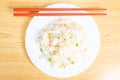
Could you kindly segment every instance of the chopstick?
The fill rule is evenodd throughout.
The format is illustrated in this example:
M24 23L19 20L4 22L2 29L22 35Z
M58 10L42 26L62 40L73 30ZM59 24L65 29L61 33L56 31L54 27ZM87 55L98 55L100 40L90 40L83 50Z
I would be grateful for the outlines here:
M13 8L13 11L71 11L84 10L107 10L103 8Z
M32 14L26 13L14 13L14 16L88 16L92 15L90 16L95 15L108 15L105 13L30 13Z
M68 12L73 11L88 11L86 10L95 11L105 11L108 9L100 8L13 8L13 10L14 14L12 15L17 16L88 16L92 15L90 16L95 15L107 15L107 13L103 12L105 13L101 12L103 13L98 12L100 13L93 12L95 13L75 13L77 12L71 13L65 13L64 11L70 11ZM53 13L47 13L49 12L45 13L38 13L38 11L50 11ZM58 13L53 12L56 11L63 11L61 14L60 12ZM33 12L31 13L23 13L25 12Z

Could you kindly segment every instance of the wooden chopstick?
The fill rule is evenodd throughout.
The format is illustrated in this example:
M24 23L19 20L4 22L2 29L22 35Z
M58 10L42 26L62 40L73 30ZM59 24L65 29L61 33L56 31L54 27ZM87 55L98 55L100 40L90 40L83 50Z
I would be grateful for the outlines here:
M14 13L16 11L73 11L86 10L108 10L104 8L13 8Z
M105 13L14 13L14 16L86 16L99 15L108 15Z

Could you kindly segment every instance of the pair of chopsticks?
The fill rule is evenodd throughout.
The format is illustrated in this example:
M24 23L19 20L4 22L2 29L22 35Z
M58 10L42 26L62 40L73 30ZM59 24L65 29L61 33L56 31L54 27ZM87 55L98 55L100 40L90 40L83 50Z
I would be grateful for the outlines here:
M13 8L13 13L14 11L13 15L16 16L86 16L101 15L107 15L106 11L105 13L106 9L102 8ZM74 12L73 14L73 11L98 11L97 13L95 12L84 13L80 12L81 13L76 12L78 13ZM45 13L39 13L37 12L42 11L47 12ZM55 13L54 11L62 11L62 14L61 12L57 13L59 12ZM67 13L64 11L69 11ZM50 11L50 13L48 12L46 11ZM102 11L102 12L98 12L100 11ZM72 10L72 14L71 12Z

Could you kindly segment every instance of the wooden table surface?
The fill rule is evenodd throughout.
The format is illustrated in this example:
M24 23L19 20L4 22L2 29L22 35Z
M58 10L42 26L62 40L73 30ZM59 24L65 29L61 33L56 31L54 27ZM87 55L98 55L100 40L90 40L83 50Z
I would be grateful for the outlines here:
M107 16L95 16L93 17L95 20L98 26L100 33L101 39L101 43L99 53L96 59L92 65L85 71L81 74L78 75L74 77L63 79L64 80L120 80L120 32L120 0L103 0L105 1L99 0L0 0L0 80L62 80L60 79L51 77L46 75L37 69L31 62L28 57L26 53L25 46L25 32L29 22L32 18L33 17L15 17L11 14L13 14L12 9L18 7L44 7L50 4L57 3L61 2L72 3L81 7L100 7L107 8Z

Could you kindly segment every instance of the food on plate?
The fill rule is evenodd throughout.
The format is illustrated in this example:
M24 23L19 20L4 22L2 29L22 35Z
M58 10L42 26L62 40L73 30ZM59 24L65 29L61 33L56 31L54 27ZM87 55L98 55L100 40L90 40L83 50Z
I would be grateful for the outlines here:
M47 60L50 65L51 63L51 66L54 66L58 68L66 68L66 67L71 65L71 66L75 64L77 64L77 61L78 63L82 55L85 55L87 52L87 48L85 44L86 42L87 36L87 32L84 28L84 27L79 24L75 21L73 21L68 19L62 18L60 18L56 20L51 23L48 24L43 27L40 31L38 38L38 40L40 51L43 57Z

